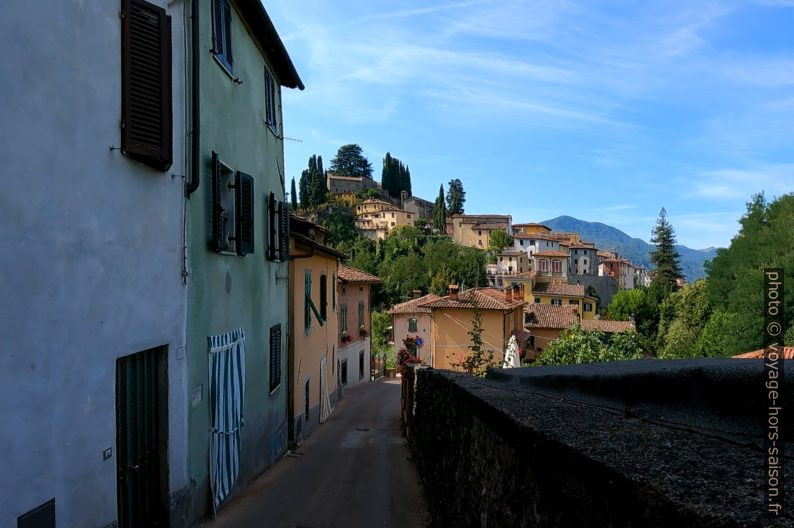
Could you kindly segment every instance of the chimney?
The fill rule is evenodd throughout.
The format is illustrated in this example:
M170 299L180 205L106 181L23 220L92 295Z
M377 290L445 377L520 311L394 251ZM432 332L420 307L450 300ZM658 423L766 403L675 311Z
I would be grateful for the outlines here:
M448 288L448 291L450 300L454 301L458 301L458 294L459 286L454 284L450 284Z
M411 292L413 293L413 298L415 299L421 297L421 290L417 289L415 289Z
M519 300L523 301L525 296L525 291L524 289L525 287L523 283L518 284L518 294Z
M512 287L508 286L504 291L505 297L506 302L512 302L513 297L512 293L513 293Z

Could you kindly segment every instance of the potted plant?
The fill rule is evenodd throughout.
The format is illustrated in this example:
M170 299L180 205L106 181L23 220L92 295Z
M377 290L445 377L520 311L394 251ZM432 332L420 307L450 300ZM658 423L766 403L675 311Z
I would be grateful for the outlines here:
M368 333L365 326L362 324L359 329L359 334L361 337L365 337L369 334Z
M346 343L350 341L351 339L347 330L343 330L341 334L341 339L342 343Z

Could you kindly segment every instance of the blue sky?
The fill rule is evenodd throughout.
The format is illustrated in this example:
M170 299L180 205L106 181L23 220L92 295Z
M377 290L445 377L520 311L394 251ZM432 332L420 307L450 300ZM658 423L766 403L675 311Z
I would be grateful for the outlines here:
M664 206L682 244L696 248L728 245L751 194L764 190L768 198L794 190L794 0L762 0L742 2L540 1L479 0L452 2L335 0L267 3L267 8L305 84L306 91L284 90L285 135L303 142L285 142L287 178L299 176L311 154L321 154L327 166L341 144L359 143L372 163L376 180L387 150L411 168L414 194L433 201L441 184L460 177L467 193L467 213L509 213L516 222L542 220L565 214L586 220L606 222L646 241L660 208Z

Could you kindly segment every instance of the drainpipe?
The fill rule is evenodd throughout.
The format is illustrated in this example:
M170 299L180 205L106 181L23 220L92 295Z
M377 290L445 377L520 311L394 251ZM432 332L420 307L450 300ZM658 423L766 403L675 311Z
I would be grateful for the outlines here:
M192 56L191 117L192 124L191 147L191 179L185 189L186 197L189 198L191 194L198 189L200 181L200 104L199 100L200 64L199 39L200 26L199 21L199 0L192 0L191 13L191 40Z

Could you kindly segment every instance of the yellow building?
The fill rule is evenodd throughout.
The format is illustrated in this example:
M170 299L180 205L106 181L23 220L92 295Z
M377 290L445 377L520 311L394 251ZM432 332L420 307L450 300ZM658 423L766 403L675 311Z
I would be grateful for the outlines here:
M431 310L430 362L432 367L443 369L454 369L453 363L459 363L470 353L471 337L469 333L472 329L475 305L480 311L483 329L482 336L484 350L494 350L494 361L502 362L510 336L515 334L519 340L519 346L525 346L524 335L524 318L523 309L526 304L520 297L514 299L511 288L503 291L492 288L475 288L458 293L458 287L451 284L448 295L420 306Z
M548 234L552 232L551 228L539 223L523 223L519 224L514 224L513 227L514 234L518 233L525 234Z
M374 199L367 199L355 206L355 211L356 215L379 212L389 209L394 209L395 205L386 201Z
M360 200L355 192L343 192L338 194L333 195L333 199L337 202L346 205L351 208L355 206Z
M395 208L392 205L390 209L384 209L380 211L363 213L356 216L355 224L356 228L362 231L367 236L371 238L380 240L385 239L392 230L405 225L413 226L415 221L418 217L416 213L410 212Z
M585 294L584 285L578 284L570 284L558 282L538 282L533 285L532 290L525 289L525 298L529 303L537 304L563 306L576 306L579 317L584 320L594 318L597 312L597 300Z
M490 234L496 230L502 230L509 234L512 232L512 217L508 215L452 215L448 220L447 234L451 236L456 243L466 246L482 249L488 249L490 240Z
M305 437L318 425L324 421L338 394L337 375L335 371L338 333L337 282L340 259L346 259L346 255L325 245L326 229L294 215L290 219L290 262L289 266L290 306L290 322L288 367L289 373L288 410L289 414L288 431L290 440L297 441Z

